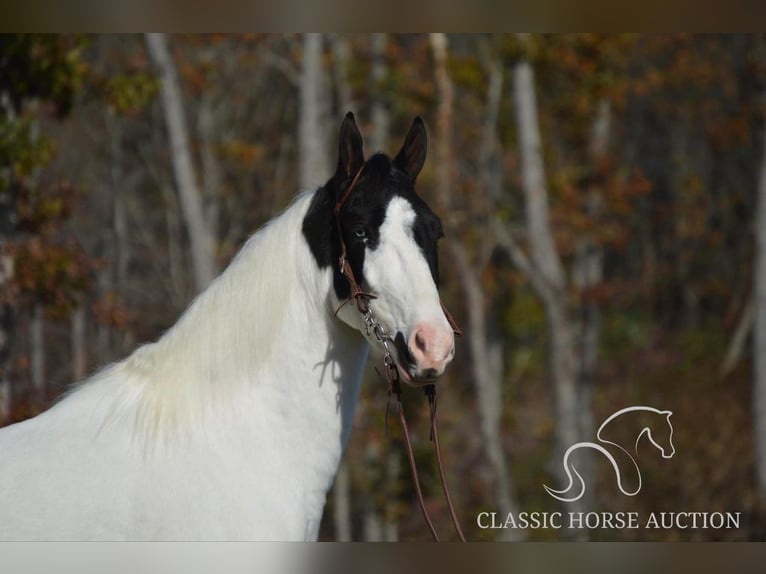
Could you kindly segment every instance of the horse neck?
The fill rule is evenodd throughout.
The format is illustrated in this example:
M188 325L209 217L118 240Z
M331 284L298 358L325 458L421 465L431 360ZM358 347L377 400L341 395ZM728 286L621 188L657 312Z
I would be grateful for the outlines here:
M598 432L598 436L599 440L608 442L615 444L622 442L624 444L617 444L622 448L630 450L635 446L634 442L646 428L650 428L654 425L653 415L653 411L639 407L632 407L619 412L601 426ZM617 432L623 437L621 442L614 436Z
M278 218L252 237L227 269L191 306L175 326L157 342L139 349L121 365L122 378L137 383L136 400L138 431L144 435L194 433L198 428L221 429L227 433L240 433L247 448L257 448L259 441L274 440L298 452L307 451L306 457L324 457L332 474L348 434L368 345L361 335L340 323L331 313L331 272L318 269L301 234L301 223L311 197L304 195Z

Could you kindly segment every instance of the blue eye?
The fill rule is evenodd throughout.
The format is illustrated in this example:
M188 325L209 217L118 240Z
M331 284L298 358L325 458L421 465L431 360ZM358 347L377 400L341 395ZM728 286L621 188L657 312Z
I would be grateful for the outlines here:
M366 238L366 230L364 226L362 225L356 225L352 228L352 232L355 237L359 239L362 239Z

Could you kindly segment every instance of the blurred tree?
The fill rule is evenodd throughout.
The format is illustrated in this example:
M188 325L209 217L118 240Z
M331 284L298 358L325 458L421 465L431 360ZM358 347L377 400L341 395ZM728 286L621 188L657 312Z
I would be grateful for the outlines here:
M327 82L323 68L323 35L316 33L304 34L302 64L300 79L300 111L299 118L300 173L299 182L301 189L312 189L323 183L322 179L329 170L330 163L328 149L328 101Z
M176 184L191 247L196 290L201 293L218 273L214 254L215 240L210 231L205 217L202 194L198 186L196 172L192 159L181 88L175 66L168 50L165 34L146 34L146 41L148 52L160 74L161 95L169 142L172 162ZM213 168L209 161L209 169Z
M518 129L521 176L526 218L526 228L530 251L529 259L525 258L521 268L530 278L544 304L548 323L550 374L554 389L556 432L556 454L564 453L568 447L584 438L580 425L583 408L590 409L591 405L579 404L576 375L575 336L573 320L568 302L567 285L561 257L556 248L549 210L549 203L540 131L533 69L528 59L522 56L513 67L513 91ZM567 484L563 473L557 468L560 484ZM528 45L528 39L523 36L520 40L523 46Z

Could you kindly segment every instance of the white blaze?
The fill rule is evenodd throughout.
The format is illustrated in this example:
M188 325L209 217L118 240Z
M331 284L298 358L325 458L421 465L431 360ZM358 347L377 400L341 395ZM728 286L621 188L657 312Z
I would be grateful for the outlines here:
M384 220L380 228L380 237L378 247L365 253L364 275L371 289L378 297L374 302L376 317L391 334L401 331L407 341L420 327L429 326L424 332L429 334L428 348L434 350L440 363L451 350L453 342L451 329L442 310L438 292L425 257L415 240L413 230L416 213L409 201L401 197L394 197L389 203Z

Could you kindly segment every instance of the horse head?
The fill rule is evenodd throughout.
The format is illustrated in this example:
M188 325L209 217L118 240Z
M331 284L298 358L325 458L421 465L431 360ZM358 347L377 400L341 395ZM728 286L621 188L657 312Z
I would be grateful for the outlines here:
M372 296L367 301L395 352L394 357L405 381L414 384L429 384L442 374L454 355L455 344L453 330L441 304L438 291L439 279L437 242L443 235L440 219L416 192L415 184L426 157L427 135L421 118L415 119L400 150L393 159L380 152L364 160L362 137L352 115L348 113L340 128L337 171L325 186L326 200L334 203L335 220L329 234L331 259L334 263L334 290L340 310L337 316L344 322L360 330L374 343L373 335L365 330L353 305L341 306L351 295L350 280L340 270L346 261L359 288Z
M675 453L675 448L672 441L673 433L673 428L670 418L673 411L658 411L659 417L654 418L653 421L664 421L665 424L655 422L652 426L648 426L643 429L637 440L645 433L652 444L659 450L664 458L668 459L673 457Z

